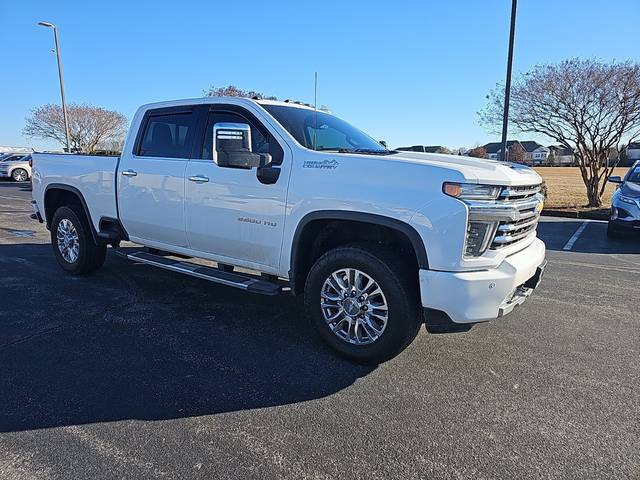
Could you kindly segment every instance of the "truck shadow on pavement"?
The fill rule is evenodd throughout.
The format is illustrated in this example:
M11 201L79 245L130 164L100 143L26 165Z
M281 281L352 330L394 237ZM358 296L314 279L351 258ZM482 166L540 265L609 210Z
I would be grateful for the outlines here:
M297 301L292 297L262 297L129 262L110 251L105 266L90 277L73 277L63 274L53 258L49 244L2 244L0 248L0 281L3 301L0 312L0 432L6 432L131 419L163 420L282 405L324 397L347 387L373 370L335 357L312 333Z

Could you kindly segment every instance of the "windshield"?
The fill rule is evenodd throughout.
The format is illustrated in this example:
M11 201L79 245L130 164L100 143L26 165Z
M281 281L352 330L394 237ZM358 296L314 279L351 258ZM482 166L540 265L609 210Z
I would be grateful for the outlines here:
M266 110L303 146L309 149L321 151L333 151L343 153L355 152L360 153L385 154L391 153L374 139L341 119L322 111L316 111L304 108L265 104L261 106Z
M640 165L637 165L629 174L627 181L633 183L640 184Z

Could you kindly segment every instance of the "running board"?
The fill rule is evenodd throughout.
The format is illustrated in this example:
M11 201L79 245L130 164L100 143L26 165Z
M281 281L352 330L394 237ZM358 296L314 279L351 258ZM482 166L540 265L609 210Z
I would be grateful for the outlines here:
M237 273L226 272L212 267L200 265L189 262L177 260L148 253L139 251L125 255L128 259L183 274L199 278L224 285L241 289L249 292L267 295L276 295L281 292L281 287L277 284Z

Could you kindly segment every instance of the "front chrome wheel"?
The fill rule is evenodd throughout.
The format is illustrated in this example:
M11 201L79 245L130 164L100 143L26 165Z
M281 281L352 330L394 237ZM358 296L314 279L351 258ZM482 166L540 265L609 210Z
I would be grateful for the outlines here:
M386 328L388 319L388 306L386 297L377 282L367 274L357 269L348 268L334 271L323 283L320 302L324 319L332 332L343 341L350 344L363 345L371 344L380 338Z
M57 245L61 255L67 263L74 263L78 259L79 253L79 235L73 223L68 219L64 218L59 222L56 233Z

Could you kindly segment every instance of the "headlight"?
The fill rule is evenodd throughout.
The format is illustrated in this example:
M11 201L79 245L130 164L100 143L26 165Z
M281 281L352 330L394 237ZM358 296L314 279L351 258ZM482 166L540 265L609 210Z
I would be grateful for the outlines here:
M498 224L495 222L487 222L471 221L468 223L465 244L465 256L470 257L477 257L482 255L488 248L495 234Z
M486 200L488 201L497 199L501 191L502 187L498 186L462 183L457 183L447 182L443 184L443 193L452 197L464 200Z
M638 200L628 197L627 197L623 195L619 195L618 199L622 202L625 203L640 207L640 202L639 204Z

